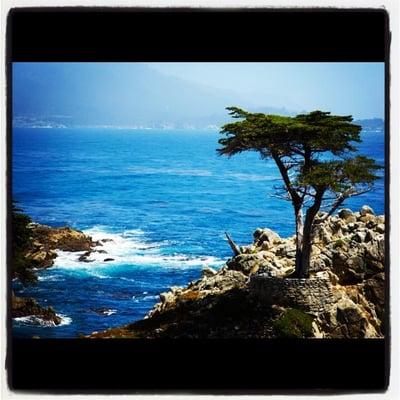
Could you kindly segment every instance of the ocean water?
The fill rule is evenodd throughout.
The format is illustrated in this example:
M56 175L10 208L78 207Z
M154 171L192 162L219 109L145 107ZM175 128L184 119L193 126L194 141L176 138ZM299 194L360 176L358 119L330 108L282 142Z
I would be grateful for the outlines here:
M219 133L215 131L171 131L104 129L19 129L13 130L12 168L13 180L13 196L34 221L56 227L68 225L91 235L95 239L113 239L100 247L109 254L93 253L94 262L84 263L77 260L81 253L60 252L53 267L38 272L39 280L37 285L23 288L17 281L13 283L17 295L35 297L42 305L51 305L63 318L63 324L54 328L32 318L16 319L13 323L13 334L20 337L69 338L125 324L144 317L158 300L158 295L172 286L182 286L200 277L202 268L208 266L220 268L231 254L223 232L228 231L239 244L251 244L253 231L258 227L269 227L284 237L292 235L294 230L293 212L289 203L272 197L273 187L281 182L274 163L261 160L256 153L246 153L230 158L217 156ZM363 204L369 204L377 213L384 214L384 178L377 182L373 191L348 201L345 206L357 211ZM361 153L373 158L384 165L384 134L380 132L362 133L363 142L358 146ZM112 257L114 261L104 262L105 257Z

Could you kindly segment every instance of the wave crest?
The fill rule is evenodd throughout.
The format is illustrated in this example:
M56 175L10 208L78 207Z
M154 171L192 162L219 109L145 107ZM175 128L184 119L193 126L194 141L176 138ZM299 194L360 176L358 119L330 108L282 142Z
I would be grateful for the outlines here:
M18 323L25 325L32 325L44 327L58 327L67 325L71 324L72 320L71 318L65 315L61 314L56 314L57 316L61 318L61 320L60 324L56 324L52 321L46 320L38 316L34 315L13 318L13 320L17 322Z
M57 251L58 256L55 260L53 271L57 269L68 270L72 272L84 273L102 279L113 278L111 272L121 268L131 267L140 268L144 267L177 268L181 269L211 266L215 268L221 267L225 262L225 260L212 256L200 256L172 253L171 251L173 242L168 241L148 242L145 237L145 233L139 229L127 230L118 234L105 231L102 227L94 227L83 232L91 236L94 241L98 241L101 245L95 247L87 258L87 262L79 261L79 257L86 252L77 252Z

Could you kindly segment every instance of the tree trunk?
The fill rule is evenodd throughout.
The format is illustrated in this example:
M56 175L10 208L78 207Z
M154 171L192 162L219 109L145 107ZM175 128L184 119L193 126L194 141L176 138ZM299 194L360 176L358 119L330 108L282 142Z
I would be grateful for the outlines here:
M301 256L301 267L298 276L300 278L308 278L309 276L310 261L312 249L312 223L306 223L303 230L303 240Z
M301 208L297 209L295 209L296 225L296 249L295 268L294 277L299 277L302 269L302 260L303 238L303 216Z
M235 256L240 255L241 253L239 246L235 243L227 232L225 232L226 238L227 236L228 243L230 246Z
M310 262L312 249L313 231L313 226L316 215L321 205L322 197L324 192L319 190L316 194L316 198L314 204L307 210L304 225L302 232L302 243L300 260L296 260L296 268L298 262L299 266L296 270L296 277L301 278L308 278L309 274Z

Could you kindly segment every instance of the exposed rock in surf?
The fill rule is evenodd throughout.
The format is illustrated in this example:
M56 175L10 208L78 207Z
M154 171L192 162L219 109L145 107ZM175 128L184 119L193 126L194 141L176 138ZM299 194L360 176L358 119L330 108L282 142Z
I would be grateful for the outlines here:
M94 242L90 236L86 235L82 232L68 227L55 228L43 225L33 223L30 225L32 234L32 247L25 255L26 261L36 268L48 268L52 266L57 255L56 250L69 251L74 252L85 251L86 253L79 257L79 261L89 262L88 257L93 249L98 243Z
M117 311L113 309L103 308L95 308L90 310L99 315L108 316L115 314Z
M47 307L47 308L40 306L36 300L32 298L27 298L17 297L12 291L12 295L11 310L12 318L19 318L23 317L34 316L53 323L58 326L62 321L61 317L57 315L52 307Z
M78 261L85 262L87 263L95 261L94 259L89 259L89 258L92 253L93 252L89 251L87 252L86 252L80 256L78 257Z
M25 257L28 263L34 268L48 268L52 266L57 256L56 250L75 252L79 252L84 251L84 253L78 257L79 261L88 263L95 261L91 256L94 252L101 254L107 254L107 251L102 249L95 249L95 247L100 246L107 242L113 242L113 239L103 239L95 241L89 236L78 230L67 227L55 228L43 225L32 223L30 226L32 234L32 245Z

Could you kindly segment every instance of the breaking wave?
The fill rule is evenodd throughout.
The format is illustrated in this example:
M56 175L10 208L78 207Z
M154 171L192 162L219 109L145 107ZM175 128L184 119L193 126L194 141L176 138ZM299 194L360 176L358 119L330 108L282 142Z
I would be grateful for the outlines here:
M35 315L23 316L25 317L19 317L13 318L14 321L20 324L25 325L32 325L44 327L59 327L71 324L72 320L71 318L62 314L56 314L57 316L61 318L61 323L57 325L52 321L46 320L42 318Z
M154 268L172 268L176 269L195 268L201 268L207 266L218 268L224 264L225 260L217 257L204 255L194 255L180 254L173 252L173 243L169 241L150 242L146 240L145 234L141 229L133 230L128 230L121 233L111 233L106 231L101 227L96 227L85 230L84 233L91 236L94 241L98 241L100 244L94 248L92 252L86 256L86 262L78 259L86 253L80 252L57 251L58 256L52 269L54 272L59 270L84 273L102 279L113 278L110 272L128 268L141 268L145 267ZM41 279L46 280L57 279L57 274L44 277Z

